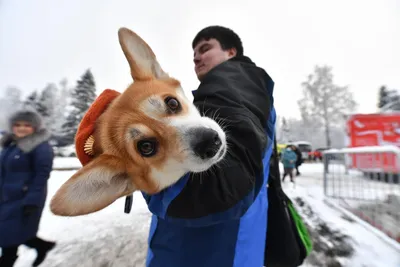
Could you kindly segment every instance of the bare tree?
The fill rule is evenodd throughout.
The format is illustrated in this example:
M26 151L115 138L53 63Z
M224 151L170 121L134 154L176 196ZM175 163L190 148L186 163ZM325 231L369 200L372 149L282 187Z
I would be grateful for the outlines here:
M0 99L0 112L2 116L1 115L0 122L0 126L1 130L9 128L8 127L8 119L11 114L16 111L22 107L22 102L21 97L22 93L20 89L16 87L12 86L10 86L5 89L4 97Z
M280 137L282 142L286 142L293 141L290 139L293 139L291 131L292 130L289 124L288 123L287 119L284 117L282 117L280 128Z
M313 124L317 125L319 124L323 126L325 133L326 146L330 148L332 144L331 137L331 128L343 122L343 118L348 114L354 111L357 105L352 95L347 86L339 86L334 84L333 79L332 68L329 66L315 66L314 72L308 76L306 81L302 83L303 93L303 97L298 103L304 121L311 125Z

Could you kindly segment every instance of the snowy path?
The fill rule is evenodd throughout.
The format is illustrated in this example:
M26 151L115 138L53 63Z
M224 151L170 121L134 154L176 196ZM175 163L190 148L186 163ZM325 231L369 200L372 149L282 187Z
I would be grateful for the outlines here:
M122 267L126 266L133 267L143 266L146 254L150 214L140 193L136 193L134 197L133 208L131 214L124 214L123 210L124 204L124 199L120 199L106 209L91 215L72 218L57 217L52 214L46 206L40 226L39 235L44 238L57 241L58 245L48 256L46 260L41 266L46 267ZM398 252L361 226L343 218L341 214L324 203L322 192L322 166L317 164L305 164L302 169L303 176L297 179L297 186L294 190L288 182L284 186L286 192L294 199L298 198L305 203L303 207L299 206L300 212L307 214L305 207L311 208L316 218L323 221L332 229L337 229L341 232L350 236L349 242L356 250L350 259L346 258L338 259L342 264L332 266L361 267L400 267L400 256ZM49 184L49 191L48 202L60 185L72 175L75 171L53 171ZM29 267L35 258L35 252L21 245L20 250L20 256L15 267ZM302 267L323 267L328 265L321 265L321 257L326 259L326 255L319 253L315 253ZM59 158L55 165L62 166L75 165L77 160L63 161ZM307 216L307 223L318 228L316 221L312 220L312 216Z

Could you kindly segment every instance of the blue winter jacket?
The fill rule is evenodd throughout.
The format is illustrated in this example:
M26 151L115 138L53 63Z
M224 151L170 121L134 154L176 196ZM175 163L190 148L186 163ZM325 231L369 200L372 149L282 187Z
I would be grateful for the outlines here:
M269 171L269 161L272 151L274 134L275 116L272 97L274 82L264 70L258 67L248 57L236 57L215 67L205 76L197 90L193 93L194 103L199 110L206 112L206 116L217 118L223 121L228 135L229 150L223 163L212 171L203 173L201 180L189 173L172 186L155 195L143 194L148 204L149 210L153 213L148 242L149 246L146 267L263 267L267 220L267 212L268 206L266 184Z
M36 236L38 229L41 215L45 202L47 194L47 181L52 170L53 154L52 148L47 141L42 140L46 138L35 134L24 140L26 146L17 144L10 140L3 140L3 147L0 156L0 247L5 247L19 245ZM37 207L37 211L27 217L23 213L23 205L33 205Z
M282 155L282 160L281 160L284 166L284 168L295 168L296 164L297 157L296 153L292 150L285 149Z

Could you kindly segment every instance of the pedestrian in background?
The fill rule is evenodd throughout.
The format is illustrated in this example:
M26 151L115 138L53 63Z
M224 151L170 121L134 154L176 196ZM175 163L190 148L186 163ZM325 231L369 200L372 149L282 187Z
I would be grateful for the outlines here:
M295 166L296 172L296 176L300 176L301 173L299 171L299 167L302 165L303 161L302 154L299 148L294 145L293 144L292 148L295 153L296 153L297 157Z
M2 249L2 255L0 259L0 267L12 267L18 257L17 252L19 246L23 244L36 250L37 256L32 266L37 266L44 261L47 253L55 246L54 242L46 241L37 237L38 230L43 208L47 197L47 181L50 175L52 169L53 159L53 151L48 141L50 136L47 130L43 127L41 118L37 113L30 111L21 111L14 114L9 121L10 125L10 132L3 136L0 143L2 148L0 156L0 246Z
M293 177L293 171L296 165L297 157L296 153L293 150L292 146L288 145L282 154L281 160L283 164L284 168L284 174L283 172L282 182L284 182L286 176L289 175L291 182L295 183L294 182Z

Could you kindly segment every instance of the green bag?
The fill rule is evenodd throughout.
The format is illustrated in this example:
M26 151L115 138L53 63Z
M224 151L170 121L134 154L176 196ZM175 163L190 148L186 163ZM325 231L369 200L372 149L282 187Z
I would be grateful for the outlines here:
M266 246L264 258L264 265L268 267L296 267L301 265L312 250L312 241L307 229L301 217L296 210L292 202L282 189L281 184L279 168L279 160L277 156L276 139L274 141L274 152L271 157L270 170L268 185L268 214L267 231Z
M298 234L306 250L306 257L311 253L313 246L312 241L307 228L304 223L301 217L296 210L290 200L288 200L288 206L290 213L295 225L298 232Z

